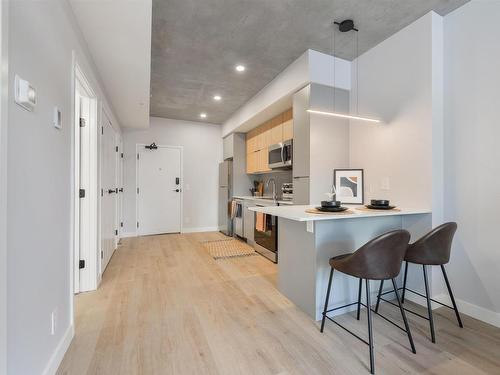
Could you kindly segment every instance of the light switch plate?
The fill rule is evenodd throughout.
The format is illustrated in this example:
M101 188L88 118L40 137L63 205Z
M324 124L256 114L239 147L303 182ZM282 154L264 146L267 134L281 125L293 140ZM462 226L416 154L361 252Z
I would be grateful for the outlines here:
M37 103L36 92L35 88L27 81L23 79L17 75L15 75L15 85L14 89L15 97L15 102L19 105L25 109L29 111L33 111Z
M58 107L54 107L53 120L53 126L58 129L62 129L62 115L61 111Z
M381 190L390 190L390 178L388 177L383 177L381 181Z

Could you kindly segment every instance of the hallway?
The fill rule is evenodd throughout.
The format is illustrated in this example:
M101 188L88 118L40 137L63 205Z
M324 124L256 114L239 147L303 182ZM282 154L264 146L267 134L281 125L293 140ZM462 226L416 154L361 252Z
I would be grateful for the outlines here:
M125 239L112 258L98 291L79 295L76 299L76 332L75 337L59 369L58 374L322 374L357 374L367 372L367 347L330 323L321 335L318 326L275 290L276 266L260 256L214 261L199 242L221 239L220 233L197 233L191 234L142 237ZM409 317L418 353L415 357L407 348L406 336L379 318L374 321L378 374L418 373L465 374L495 373L500 365L500 330L468 317L464 316L465 329L461 330L456 326L452 313L440 309L436 314L438 345L433 345L427 337L426 321ZM364 314L359 324L350 314L339 319L364 337L365 333ZM398 318L396 310L384 303L382 312Z

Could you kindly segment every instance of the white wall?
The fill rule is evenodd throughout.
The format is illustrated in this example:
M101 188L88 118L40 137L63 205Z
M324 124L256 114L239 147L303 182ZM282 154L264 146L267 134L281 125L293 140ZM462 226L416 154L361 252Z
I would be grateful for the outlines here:
M72 336L72 296L70 266L72 247L71 229L72 215L71 185L72 181L72 50L76 52L77 59L100 99L104 98L96 71L75 24L71 10L65 0L47 0L43 1L14 1L10 2L9 57L9 87L13 87L15 73L30 81L37 90L38 104L33 112L28 112L14 103L13 92L9 92L7 181L8 195L7 206L8 288L8 374L31 374L54 373ZM57 131L52 125L53 108L57 105L62 111L63 129ZM57 326L55 335L51 335L51 313L57 309Z
M350 164L352 168L364 168L366 201L372 198L388 198L397 205L432 209L433 167L432 140L433 124L432 52L433 38L433 17L440 17L433 13L429 13L365 53L358 58L359 70L359 88L357 92L354 78L351 99L352 112L356 112L356 100L359 95L359 114L382 119L383 123L375 124L351 120L350 131ZM385 178L389 180L389 190L382 186ZM353 67L353 74L357 71Z
M500 210L500 149L498 145L500 137L499 117L500 99L500 50L498 38L500 34L500 1L474 0L446 16L444 20L445 34L445 219L458 221L458 229L452 252L453 261L447 268L454 287L456 297L461 300L459 304L466 312L500 326L500 255L498 241L498 214Z
M7 199L7 128L8 84L8 11L9 1L2 1L0 4L0 66L2 67L0 71L0 375L6 374L7 370L7 238L7 215L6 211Z
M124 147L124 231L125 235L135 234L136 230L136 144L149 144L154 142L158 145L183 146L183 173L184 177L183 192L183 231L216 230L218 225L218 166L222 159L222 140L221 125L166 119L151 117L149 130L125 131L123 135Z
M362 115L381 119L383 123L377 124L350 120L350 168L364 168L365 186L365 202L375 198L388 199L396 205L409 208L419 208L432 210L432 215L425 228L418 228L422 234L443 222L443 23L442 17L434 12L430 12L363 54L355 61L352 70L351 111ZM411 288L423 290L422 271L412 266L409 273L408 283ZM435 267L431 272L430 281L433 295L442 294L443 286L439 268ZM356 71L360 75L356 82Z

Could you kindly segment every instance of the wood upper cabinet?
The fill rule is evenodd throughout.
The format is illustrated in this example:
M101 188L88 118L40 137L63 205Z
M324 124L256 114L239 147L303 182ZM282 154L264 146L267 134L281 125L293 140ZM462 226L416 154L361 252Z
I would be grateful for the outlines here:
M248 154L247 155L247 166L246 171L248 174L252 174L258 171L259 165L259 153L258 151L256 152L252 152Z
M283 140L283 114L280 114L271 120L271 138L270 145L281 143Z
M264 123L258 127L248 132L246 136L247 164L247 173L249 174L266 172L270 171L268 160L268 147L274 144L280 143L293 137L293 128L292 111L291 109L283 113Z
M266 172L271 171L271 168L269 168L269 163L268 156L269 158L268 149L266 148L259 151L258 152L258 166L257 171L260 172Z
M293 139L293 118L292 109L289 109L289 110L283 113L283 141Z

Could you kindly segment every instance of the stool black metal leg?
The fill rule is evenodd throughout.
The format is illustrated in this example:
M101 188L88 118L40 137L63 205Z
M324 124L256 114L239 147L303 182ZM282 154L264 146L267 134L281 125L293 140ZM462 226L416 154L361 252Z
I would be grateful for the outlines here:
M379 307L381 296L381 295L383 288L384 280L381 280L380 283L379 290L378 294L377 301L375 309L375 312L378 313Z
M416 351L410 329L405 312L401 303L397 286L395 279L392 279L392 282L394 290L398 304L404 323L407 334L411 347L413 353L416 354Z
M460 328L463 328L463 326L459 312L453 295L449 281L445 270L444 265L441 265L442 272L445 280L446 284L453 306L456 316Z
M324 308L322 319L321 327L320 332L323 332L326 318L326 312L328 308L328 304L331 290L333 276L334 270L335 269L331 268L329 279L328 288L327 286L327 291Z
M435 338L435 334L433 318L431 302L430 297L429 287L428 283L427 270L425 265L422 265L423 269L426 295L427 304L429 320L431 333L431 339L434 344L436 342Z
M370 286L369 281L370 280L366 279L366 299L368 327L369 342L370 364L370 370L371 374L375 374L374 353L373 333L372 326L371 303L370 300Z
M359 282L358 296L357 313L357 320L360 320L360 313L361 303L362 285L362 280L360 277Z
M401 303L403 303L404 305L405 299L406 286L407 280L408 266L408 262L405 262L404 280L403 283L403 290L402 294Z

